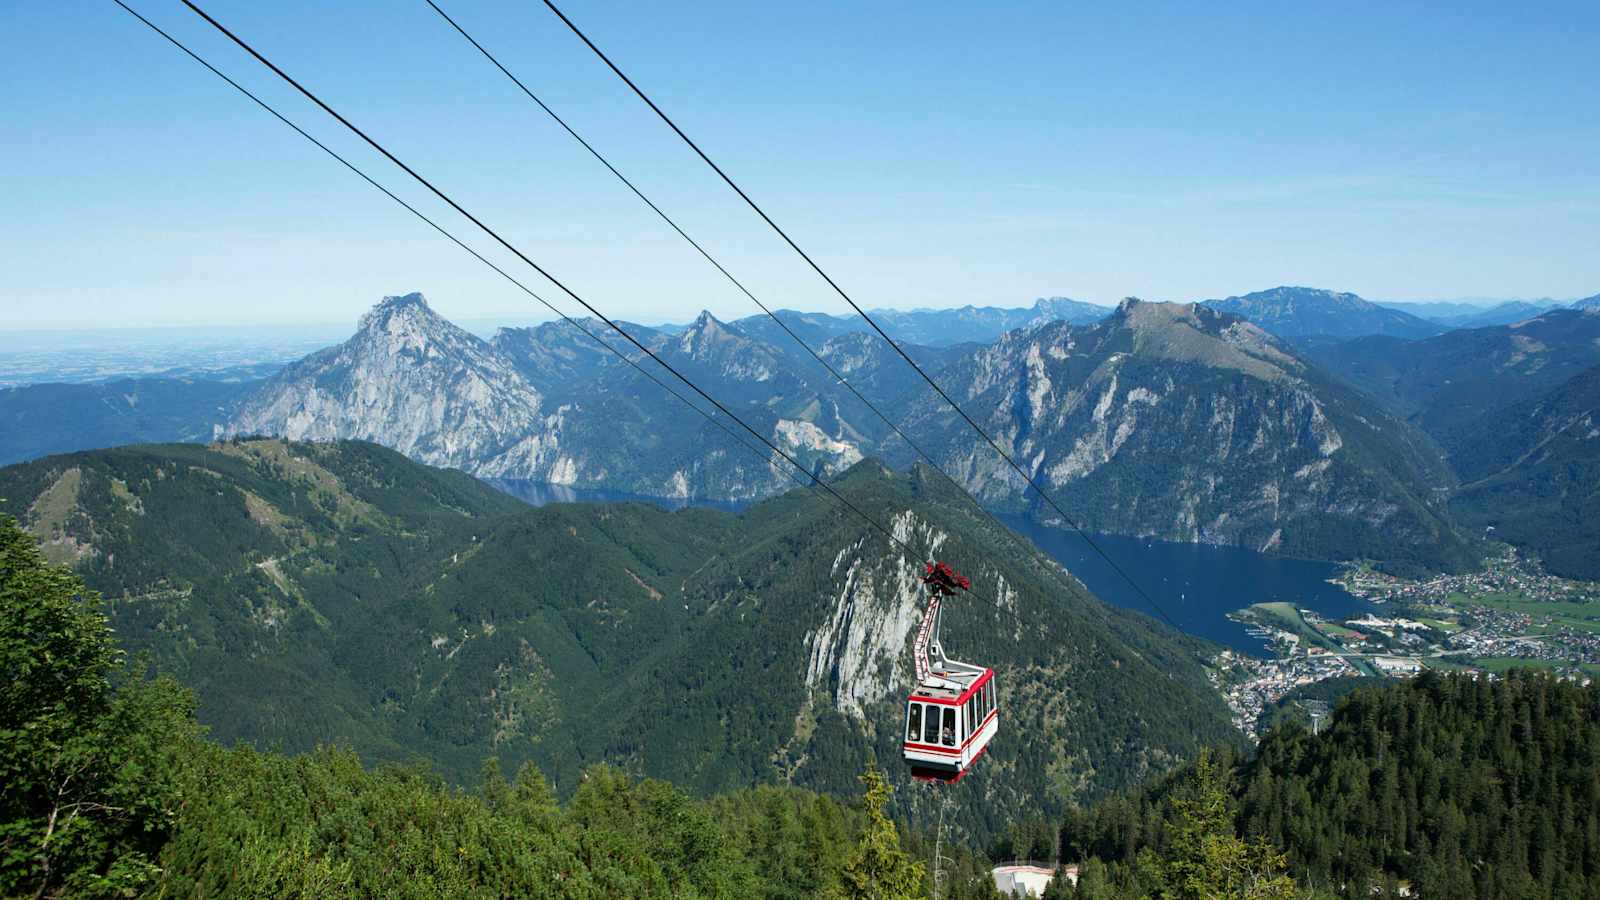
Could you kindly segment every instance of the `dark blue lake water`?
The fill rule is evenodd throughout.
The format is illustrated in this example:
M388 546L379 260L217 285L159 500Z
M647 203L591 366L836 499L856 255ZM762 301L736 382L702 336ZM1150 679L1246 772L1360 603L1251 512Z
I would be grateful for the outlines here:
M1269 656L1265 642L1248 634L1245 626L1227 619L1227 613L1258 602L1286 600L1329 618L1341 619L1375 611L1375 606L1326 581L1339 571L1335 564L1266 555L1242 548L1166 542L1124 536L1093 534L1094 542L1146 592L1184 631L1257 656ZM1096 595L1111 603L1161 618L1127 581L1102 559L1077 532L1044 526L1018 516L1002 515L998 517L1067 567Z
M1268 656L1266 644L1226 617L1229 612L1258 602L1283 600L1336 620L1375 611L1375 607L1326 581L1338 572L1334 564L1272 556L1240 548L1167 542L1113 535L1093 534L1094 540L1184 631L1257 656ZM1112 604L1162 617L1075 532L1045 526L1019 516L1001 514L999 518L1063 564L1095 594ZM737 511L748 504L736 502L668 499L611 491L580 489L529 481L494 479L490 484L535 506L561 502L647 502L672 510L694 505Z

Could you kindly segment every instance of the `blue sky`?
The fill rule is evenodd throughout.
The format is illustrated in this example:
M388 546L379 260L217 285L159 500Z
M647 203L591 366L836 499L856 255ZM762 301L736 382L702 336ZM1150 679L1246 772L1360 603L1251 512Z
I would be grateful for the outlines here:
M1047 294L1110 303L1127 294L1180 301L1299 283L1398 300L1468 296L1576 297L1600 292L1600 5L1218 4L569 2L563 7L859 299L868 306L1020 305ZM271 322L351 322L381 295L420 289L450 318L544 319L527 300L105 1L13 4L0 31L0 260L8 282L0 329ZM755 310L421 3L209 2L203 5L610 314L646 322L687 319L702 308L733 318ZM773 306L838 311L841 304L537 2L440 2ZM129 1L430 213L439 205L172 0ZM444 210L440 219L487 253L490 242Z

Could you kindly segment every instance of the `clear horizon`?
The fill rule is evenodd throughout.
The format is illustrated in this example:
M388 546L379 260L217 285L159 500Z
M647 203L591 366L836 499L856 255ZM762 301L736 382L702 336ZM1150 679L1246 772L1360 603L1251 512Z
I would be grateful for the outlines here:
M1600 107L1600 67L1590 50L1600 16L1593 4L1402 11L1378 3L1327 11L1252 5L1224 11L1065 9L1049 4L901 9L835 3L781 10L721 2L691 7L573 6L567 10L867 308L1023 306L1044 295L1112 305L1124 295L1187 301L1300 283L1388 302L1457 302L1453 298L1578 298L1600 292L1599 123L1579 111ZM20 6L0 42L10 140L0 150L9 181L0 226L13 302L0 309L1 331L350 324L383 295L418 289L450 320L544 321L545 312L111 5ZM702 308L729 320L757 311L423 5L215 2L208 9L615 317L647 323L686 321ZM492 2L442 5L772 306L839 314L846 308L541 7ZM131 4L431 215L442 211L417 189L171 0ZM499 263L508 261L465 223L443 214L445 225Z

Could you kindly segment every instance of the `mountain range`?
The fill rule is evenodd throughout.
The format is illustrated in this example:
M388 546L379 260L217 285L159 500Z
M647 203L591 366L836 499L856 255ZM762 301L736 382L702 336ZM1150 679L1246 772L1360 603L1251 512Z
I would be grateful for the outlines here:
M1096 325L1052 321L1014 330L989 346L905 347L1017 457L1068 500L1072 513L1093 528L1179 540L1233 544L1323 558L1373 558L1399 566L1459 567L1470 557L1431 502L1450 477L1424 435L1304 362L1293 348L1248 322L1209 307L1128 301ZM733 443L729 437L566 324L503 331L483 342L439 318L418 294L379 303L351 340L288 367L250 394L218 435L274 434L296 440L361 439L382 443L429 464L456 467L484 477L517 478L659 496L743 499L769 495L792 484L790 474ZM705 314L675 335L629 326L631 334L785 450L818 472L834 473L874 454L899 467L917 460L917 454L797 345ZM931 459L987 504L1027 510L1024 486L878 337L848 331L822 340L817 350L880 410L891 410Z
M1014 310L963 308L946 316L971 326L932 328L941 311L908 312L931 341L983 335L983 328L1023 323L988 343L898 344L1055 493L1073 519L1099 530L1246 546L1329 559L1368 558L1399 567L1458 568L1475 552L1455 534L1482 534L1448 513L1455 484L1479 478L1472 423L1518 404L1533 404L1597 362L1597 318L1563 307L1504 326L1455 329L1417 339L1379 334L1332 338L1327 318L1344 319L1335 331L1374 331L1416 321L1346 293L1281 288L1197 305L1126 303L1114 312L1057 299ZM747 500L786 490L797 476L729 420L709 423L568 322L502 329L485 340L450 324L414 294L387 298L364 317L350 340L287 366L266 382L235 384L169 379L113 384L37 385L0 391L0 463L104 444L268 433L298 439L371 439L427 462L481 475L666 497ZM990 505L1056 519L1056 512L1026 499L1017 476L952 414L882 338L841 317L780 310L779 317L879 410L875 413L766 316L724 323L708 313L683 326L622 325L629 333L725 403L762 435L818 473L837 473L871 455L901 468L918 459L878 413L904 424L921 449ZM676 381L595 320L581 321L664 382ZM1050 318L1081 313L1086 323Z
M302 443L257 439L201 445L154 445L56 456L0 470L0 511L16 515L56 562L70 564L102 595L119 639L198 691L201 717L218 739L295 750L344 741L376 761L426 755L454 779L470 780L484 757L497 754L509 770L530 758L567 793L584 767L601 759L705 793L778 780L848 795L870 752L885 761L897 757L913 634L921 614L920 563L817 492L793 490L735 514L700 508L669 512L646 504L525 506L457 471L427 467L371 443ZM975 592L950 602L943 637L951 654L996 667L1006 725L978 780L951 812L965 827L991 835L1019 805L1052 810L1141 782L1206 744L1237 740L1202 667L1210 646L1095 599L1059 565L991 522L968 499L922 467L898 475L871 461L854 465L831 482L850 502L890 525L901 539L971 575ZM934 795L902 786L901 802L931 811Z

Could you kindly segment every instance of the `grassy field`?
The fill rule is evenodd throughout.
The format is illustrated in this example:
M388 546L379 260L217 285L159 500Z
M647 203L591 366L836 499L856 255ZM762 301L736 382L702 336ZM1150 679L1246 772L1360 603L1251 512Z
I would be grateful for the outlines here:
M1310 644L1332 651L1341 650L1328 637L1310 625L1292 603L1280 601L1253 604L1249 609L1255 619L1266 625L1277 627L1297 635Z
M1306 620L1292 602L1274 601L1254 604L1244 611L1246 618L1267 626L1276 627L1297 635L1310 646L1320 647L1330 652L1343 653L1345 649L1333 641L1329 636ZM1360 674L1372 676L1379 674L1364 660L1353 658L1349 660ZM1348 633L1349 629L1331 625L1323 627Z

